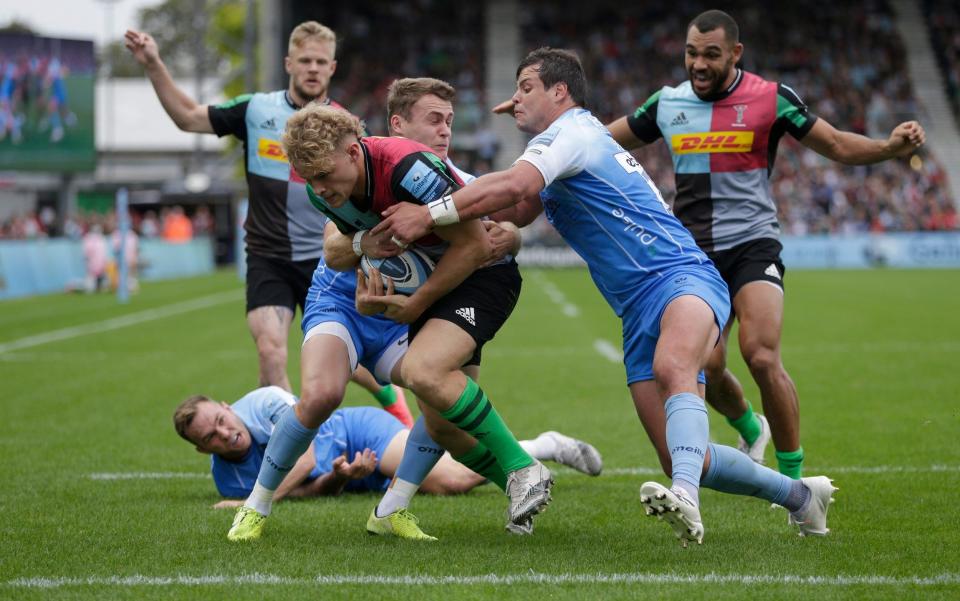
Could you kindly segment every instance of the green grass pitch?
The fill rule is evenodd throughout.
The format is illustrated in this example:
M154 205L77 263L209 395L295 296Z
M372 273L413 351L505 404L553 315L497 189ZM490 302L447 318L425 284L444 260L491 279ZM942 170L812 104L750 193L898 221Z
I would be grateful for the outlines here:
M622 366L595 350L598 339L620 348L619 324L582 270L526 271L524 291L515 314L484 354L482 385L519 438L553 428L589 440L605 455L605 473L596 479L560 470L551 507L536 520L536 535L519 539L502 531L506 499L491 485L457 498L418 497L412 506L424 529L442 539L431 545L368 537L363 526L377 494L280 503L261 542L233 545L224 538L233 513L209 508L217 499L205 459L177 437L171 426L171 410L182 398L199 391L230 402L256 386L256 357L243 317L242 285L232 273L145 285L127 306L108 296L55 296L0 302L0 387L4 419L0 441L0 599L147 599L374 598L461 599L502 598L741 599L960 599L960 542L957 497L960 487L960 278L957 271L795 272L789 276L783 358L800 391L807 474L831 474L839 487L826 538L799 538L780 512L757 500L703 491L702 508L707 533L703 546L681 549L666 526L643 516L637 489L645 479L667 480L649 471L657 463L629 401ZM758 408L757 391L734 348L730 363ZM711 438L734 445L735 433L711 412ZM290 373L297 386L299 331L292 332ZM350 388L346 405L373 403L361 389ZM168 475L164 478L97 479L96 475Z

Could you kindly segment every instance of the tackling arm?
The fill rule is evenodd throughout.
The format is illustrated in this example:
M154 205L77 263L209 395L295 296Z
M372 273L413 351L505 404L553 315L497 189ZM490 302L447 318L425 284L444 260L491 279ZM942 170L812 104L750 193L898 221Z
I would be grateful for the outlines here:
M537 194L544 188L544 181L539 171L527 161L519 161L509 169L481 176L462 189L424 206L415 206L406 202L390 207L383 214L384 220L370 231L376 233L384 232L404 242L413 241L423 236L435 227L464 222L510 208L521 200Z

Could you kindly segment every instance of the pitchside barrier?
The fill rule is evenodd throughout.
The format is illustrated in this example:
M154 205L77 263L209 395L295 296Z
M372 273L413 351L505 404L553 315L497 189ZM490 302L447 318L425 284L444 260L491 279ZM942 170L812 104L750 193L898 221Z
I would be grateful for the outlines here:
M781 238L784 248L782 255L783 261L789 270L804 269L864 269L885 267L898 268L960 268L960 232L943 233L887 234L872 234L841 236L785 236ZM583 262L570 248L563 246L544 246L531 243L524 246L518 257L518 263L530 267L563 267L584 266Z
M960 269L960 232L946 233L888 234L842 236L786 236L781 239L784 246L783 261L790 270L806 269L930 268ZM65 291L81 287L86 273L81 242L61 239L44 239L27 241L0 241L0 299ZM184 244L171 244L156 240L140 240L139 279L145 281L204 274L214 271L212 242L204 237ZM567 246L525 245L518 258L519 264L529 267L583 267L583 261Z
M0 241L0 299L67 291L82 290L86 274L86 266L81 242L66 239ZM214 255L212 241L204 236L185 243L173 244L158 240L140 240L136 276L141 281L157 280L211 273L214 269ZM112 267L116 269L115 259Z

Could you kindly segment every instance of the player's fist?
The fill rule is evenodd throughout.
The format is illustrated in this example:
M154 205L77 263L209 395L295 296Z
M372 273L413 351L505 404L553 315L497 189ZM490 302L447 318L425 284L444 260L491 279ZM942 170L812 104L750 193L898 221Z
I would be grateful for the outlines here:
M916 121L907 121L896 126L890 136L888 142L891 152L895 156L901 156L914 151L925 143L925 132L922 126Z
M127 30L124 37L125 45L139 63L144 66L148 66L155 63L159 60L159 53L157 45L152 36L146 33L133 30Z

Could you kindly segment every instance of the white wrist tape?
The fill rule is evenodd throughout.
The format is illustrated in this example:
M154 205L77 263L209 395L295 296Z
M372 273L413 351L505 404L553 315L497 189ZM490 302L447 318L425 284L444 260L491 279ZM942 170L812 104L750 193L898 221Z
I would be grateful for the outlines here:
M441 226L459 223L460 219L451 195L446 195L428 204L428 208L433 222L436 226Z
M368 230L361 230L356 232L353 238L352 245L353 251L358 257L364 255L361 247L361 240L363 236Z

